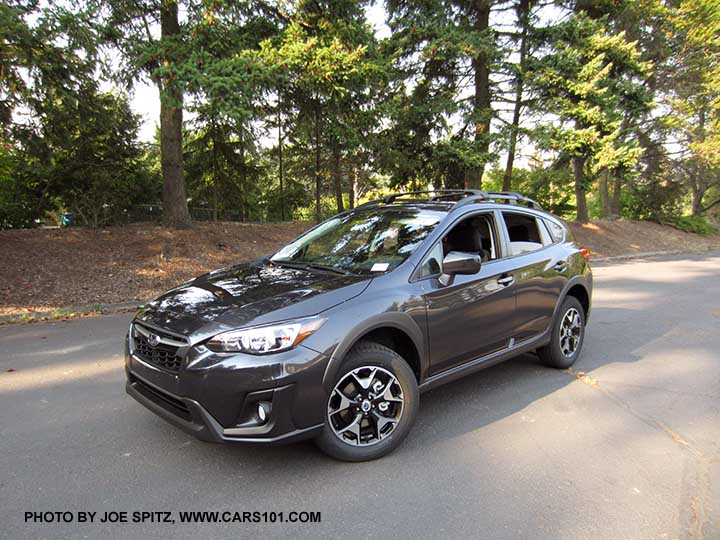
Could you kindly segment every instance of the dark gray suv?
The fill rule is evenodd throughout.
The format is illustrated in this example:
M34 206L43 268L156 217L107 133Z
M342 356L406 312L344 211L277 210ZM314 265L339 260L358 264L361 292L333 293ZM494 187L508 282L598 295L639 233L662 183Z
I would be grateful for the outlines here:
M421 392L533 349L546 364L559 368L571 367L580 354L591 303L592 279L587 250L579 248L563 223L520 194L454 190L395 194L338 215L313 228L268 258L208 273L171 290L146 305L133 320L126 341L127 392L152 411L203 440L228 443L266 443L315 438L320 448L333 457L353 461L375 459L393 450L405 438L416 417Z

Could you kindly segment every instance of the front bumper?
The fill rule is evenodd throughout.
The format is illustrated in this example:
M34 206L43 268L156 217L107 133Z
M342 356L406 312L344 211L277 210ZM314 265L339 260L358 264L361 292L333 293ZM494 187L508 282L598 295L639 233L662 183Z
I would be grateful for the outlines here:
M134 355L126 343L127 393L140 403L169 422L202 440L221 443L263 443L290 442L314 437L323 429L325 394L322 385L322 377L329 358L325 355L300 346L290 351L267 356L227 355L221 358L195 357L190 353L177 373L162 370ZM270 412L265 422L260 422L254 414L260 401L270 404Z

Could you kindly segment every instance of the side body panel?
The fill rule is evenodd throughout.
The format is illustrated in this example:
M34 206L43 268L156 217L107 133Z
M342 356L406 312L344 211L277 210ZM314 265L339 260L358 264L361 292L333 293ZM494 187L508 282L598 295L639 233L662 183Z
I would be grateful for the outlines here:
M505 347L513 332L515 304L515 286L498 284L498 279L512 268L505 261L499 260L484 264L477 275L456 275L450 284L442 285L437 277L422 281L427 309L430 359L430 376L478 357L489 354Z

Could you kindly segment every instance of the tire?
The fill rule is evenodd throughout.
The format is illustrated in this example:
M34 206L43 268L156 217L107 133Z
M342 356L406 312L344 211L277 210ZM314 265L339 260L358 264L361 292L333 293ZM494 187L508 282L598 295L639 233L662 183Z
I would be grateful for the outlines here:
M337 376L326 402L325 425L322 432L314 441L324 453L338 460L356 462L373 460L388 454L400 445L407 435L416 419L419 402L419 393L415 375L405 360L395 352L387 347L373 342L360 342L350 351Z
M577 298L568 295L562 303L552 327L551 340L549 344L537 350L538 355L543 363L548 366L560 369L567 369L575 363L581 352L585 334L585 316L583 308ZM568 317L575 319L575 323L569 323ZM579 325L576 330L572 328L575 324ZM561 331L565 337L561 341Z

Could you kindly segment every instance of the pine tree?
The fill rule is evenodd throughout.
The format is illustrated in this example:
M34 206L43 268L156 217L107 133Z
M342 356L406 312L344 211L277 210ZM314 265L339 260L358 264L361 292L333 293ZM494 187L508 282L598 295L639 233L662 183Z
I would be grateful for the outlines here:
M559 120L538 130L545 145L561 153L570 161L574 177L577 215L577 221L586 222L589 218L585 193L597 177L615 169L631 170L640 156L640 151L632 141L622 140L623 108L628 101L644 99L639 81L651 67L642 62L635 43L629 42L623 33L615 34L608 32L605 20L592 18L582 12L576 12L571 18L547 30L554 50L533 67L532 81L541 97L540 102L546 111L553 111Z
M317 222L322 219L321 197L326 184L326 169L333 169L333 190L338 211L343 208L340 162L348 131L348 118L354 115L352 107L355 96L366 91L368 80L372 78L375 65L366 55L374 37L365 23L362 3L346 0L329 0L322 2L298 2L289 17L289 22L277 40L264 42L261 56L266 65L277 73L278 89L282 91L285 103L295 111L295 140L303 137L313 156L312 172L315 198L315 215ZM326 150L331 154L331 166L326 168Z

